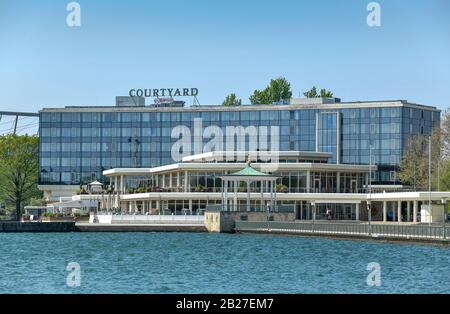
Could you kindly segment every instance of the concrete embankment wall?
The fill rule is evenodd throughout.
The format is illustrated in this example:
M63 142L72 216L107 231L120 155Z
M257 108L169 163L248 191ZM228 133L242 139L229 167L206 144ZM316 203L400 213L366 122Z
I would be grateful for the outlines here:
M241 221L245 219L245 221L262 221L268 219L268 214L265 212L249 212L235 211L237 212L229 211L207 211L205 214L205 218L204 220L206 228L209 232L231 233L235 232L235 225L237 221ZM288 221L295 221L295 213L283 213L277 212L275 213L270 213L270 216L273 221L285 222Z
M87 223L85 224L77 224L76 227L78 231L85 232L207 232L205 225L188 225L152 224L97 224Z
M5 222L0 222L0 232L70 232L77 231L75 224L75 222L20 222L9 221Z

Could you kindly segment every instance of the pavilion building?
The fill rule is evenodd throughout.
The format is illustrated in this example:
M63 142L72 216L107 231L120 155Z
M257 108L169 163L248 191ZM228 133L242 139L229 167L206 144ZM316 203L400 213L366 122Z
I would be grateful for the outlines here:
M222 156L230 157L230 152L217 151L184 157L182 162L154 168L119 168L106 170L102 173L110 180L111 192L102 196L101 210L125 214L165 215L170 214L178 215L183 214L201 215L208 209L214 208L225 211L258 212L290 212L295 220L327 219L327 212L331 212L331 219L335 220L417 222L427 220L422 212L431 197L433 205L432 209L439 215L442 201L450 197L450 192L410 192L403 190L399 191L394 187L369 191L370 184L369 173L376 170L376 166L327 163L328 153L306 152L298 151L278 152L278 161L269 165L274 171L268 173L263 171L269 163L258 158L258 152L250 152L249 159L245 161L246 152L232 152L235 160L224 160Z

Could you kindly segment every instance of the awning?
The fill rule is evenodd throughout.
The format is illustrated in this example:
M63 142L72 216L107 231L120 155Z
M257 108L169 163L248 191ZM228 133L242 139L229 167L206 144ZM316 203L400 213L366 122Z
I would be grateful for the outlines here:
M317 204L359 204L362 202L359 200L352 200L346 199L348 200L315 200L314 202Z
M92 185L102 186L103 184L98 181L96 181L96 180L92 182L87 185L94 186Z
M52 203L47 205L48 207L63 208L75 208L90 207L94 207L98 205L97 201L93 200L80 200L76 201L71 201Z

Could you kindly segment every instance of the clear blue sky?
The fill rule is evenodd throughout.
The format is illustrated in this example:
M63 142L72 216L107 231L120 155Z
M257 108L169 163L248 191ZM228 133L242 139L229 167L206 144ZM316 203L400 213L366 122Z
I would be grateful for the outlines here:
M113 105L115 95L126 95L131 88L198 87L200 104L216 104L222 102L227 93L234 92L247 103L252 90L263 88L272 77L285 76L290 82L295 97L313 85L331 90L344 101L398 99L433 105L443 109L450 106L450 0L412 0L378 1L381 5L381 28L369 28L366 23L366 5L371 1L355 0L288 1L278 0L208 0L96 1L81 0L81 28L69 28L66 24L66 4L70 1L50 0L33 1L1 0L0 5L0 110L17 110L36 111L43 107L74 105Z

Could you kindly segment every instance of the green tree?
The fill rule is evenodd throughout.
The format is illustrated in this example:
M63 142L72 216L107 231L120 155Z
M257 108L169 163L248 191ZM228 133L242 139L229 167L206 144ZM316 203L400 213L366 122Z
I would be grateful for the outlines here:
M442 158L445 160L450 160L450 107L443 112L443 113L441 117L441 126L440 124L441 138Z
M0 193L7 203L13 206L15 211L15 219L20 220L23 205L33 198L38 198L42 195L37 188L38 178L38 151L39 141L37 136L21 135L23 136L13 135L0 136Z
M429 169L430 165L429 160L429 146L431 142L431 181L432 189L437 189L439 183L442 175L441 171L443 160L442 161L441 142L441 132L439 127L435 127L432 131L431 136L421 134L412 136L408 139L404 149L399 171L399 178L402 183L409 185L415 188L415 189L428 190L429 184Z
M320 92L320 97L323 98L331 98L333 97L333 93L332 92L325 89L321 89Z
M249 99L252 105L253 104L271 104L272 102L269 95L268 90L269 89L265 89L261 91L259 90L255 90L253 94L254 95L251 95Z
M313 86L310 90L303 93L306 98L318 98L319 96L317 92L317 90L315 86Z
M222 104L224 106L240 106L242 103L241 99L238 99L236 95L237 94L232 93L228 95L227 95L225 99Z
M310 90L303 93L303 95L307 98L331 98L333 97L333 93L332 92L325 89L321 89L319 94L317 91L317 89L314 85Z
M450 161L448 160L444 162L440 170L440 179L439 177L440 183L440 190L443 191L450 191Z
M403 153L402 159L400 163L399 178L403 184L409 185L417 189L424 189L427 185L428 172L426 158L424 158L424 154L427 150L426 151L426 146L425 137L422 135L416 135L409 138L405 146Z
M255 90L254 93L250 97L250 102L253 104L272 104L278 102L289 100L292 96L292 92L291 90L290 83L283 77L279 77L271 80L268 86L263 90Z

